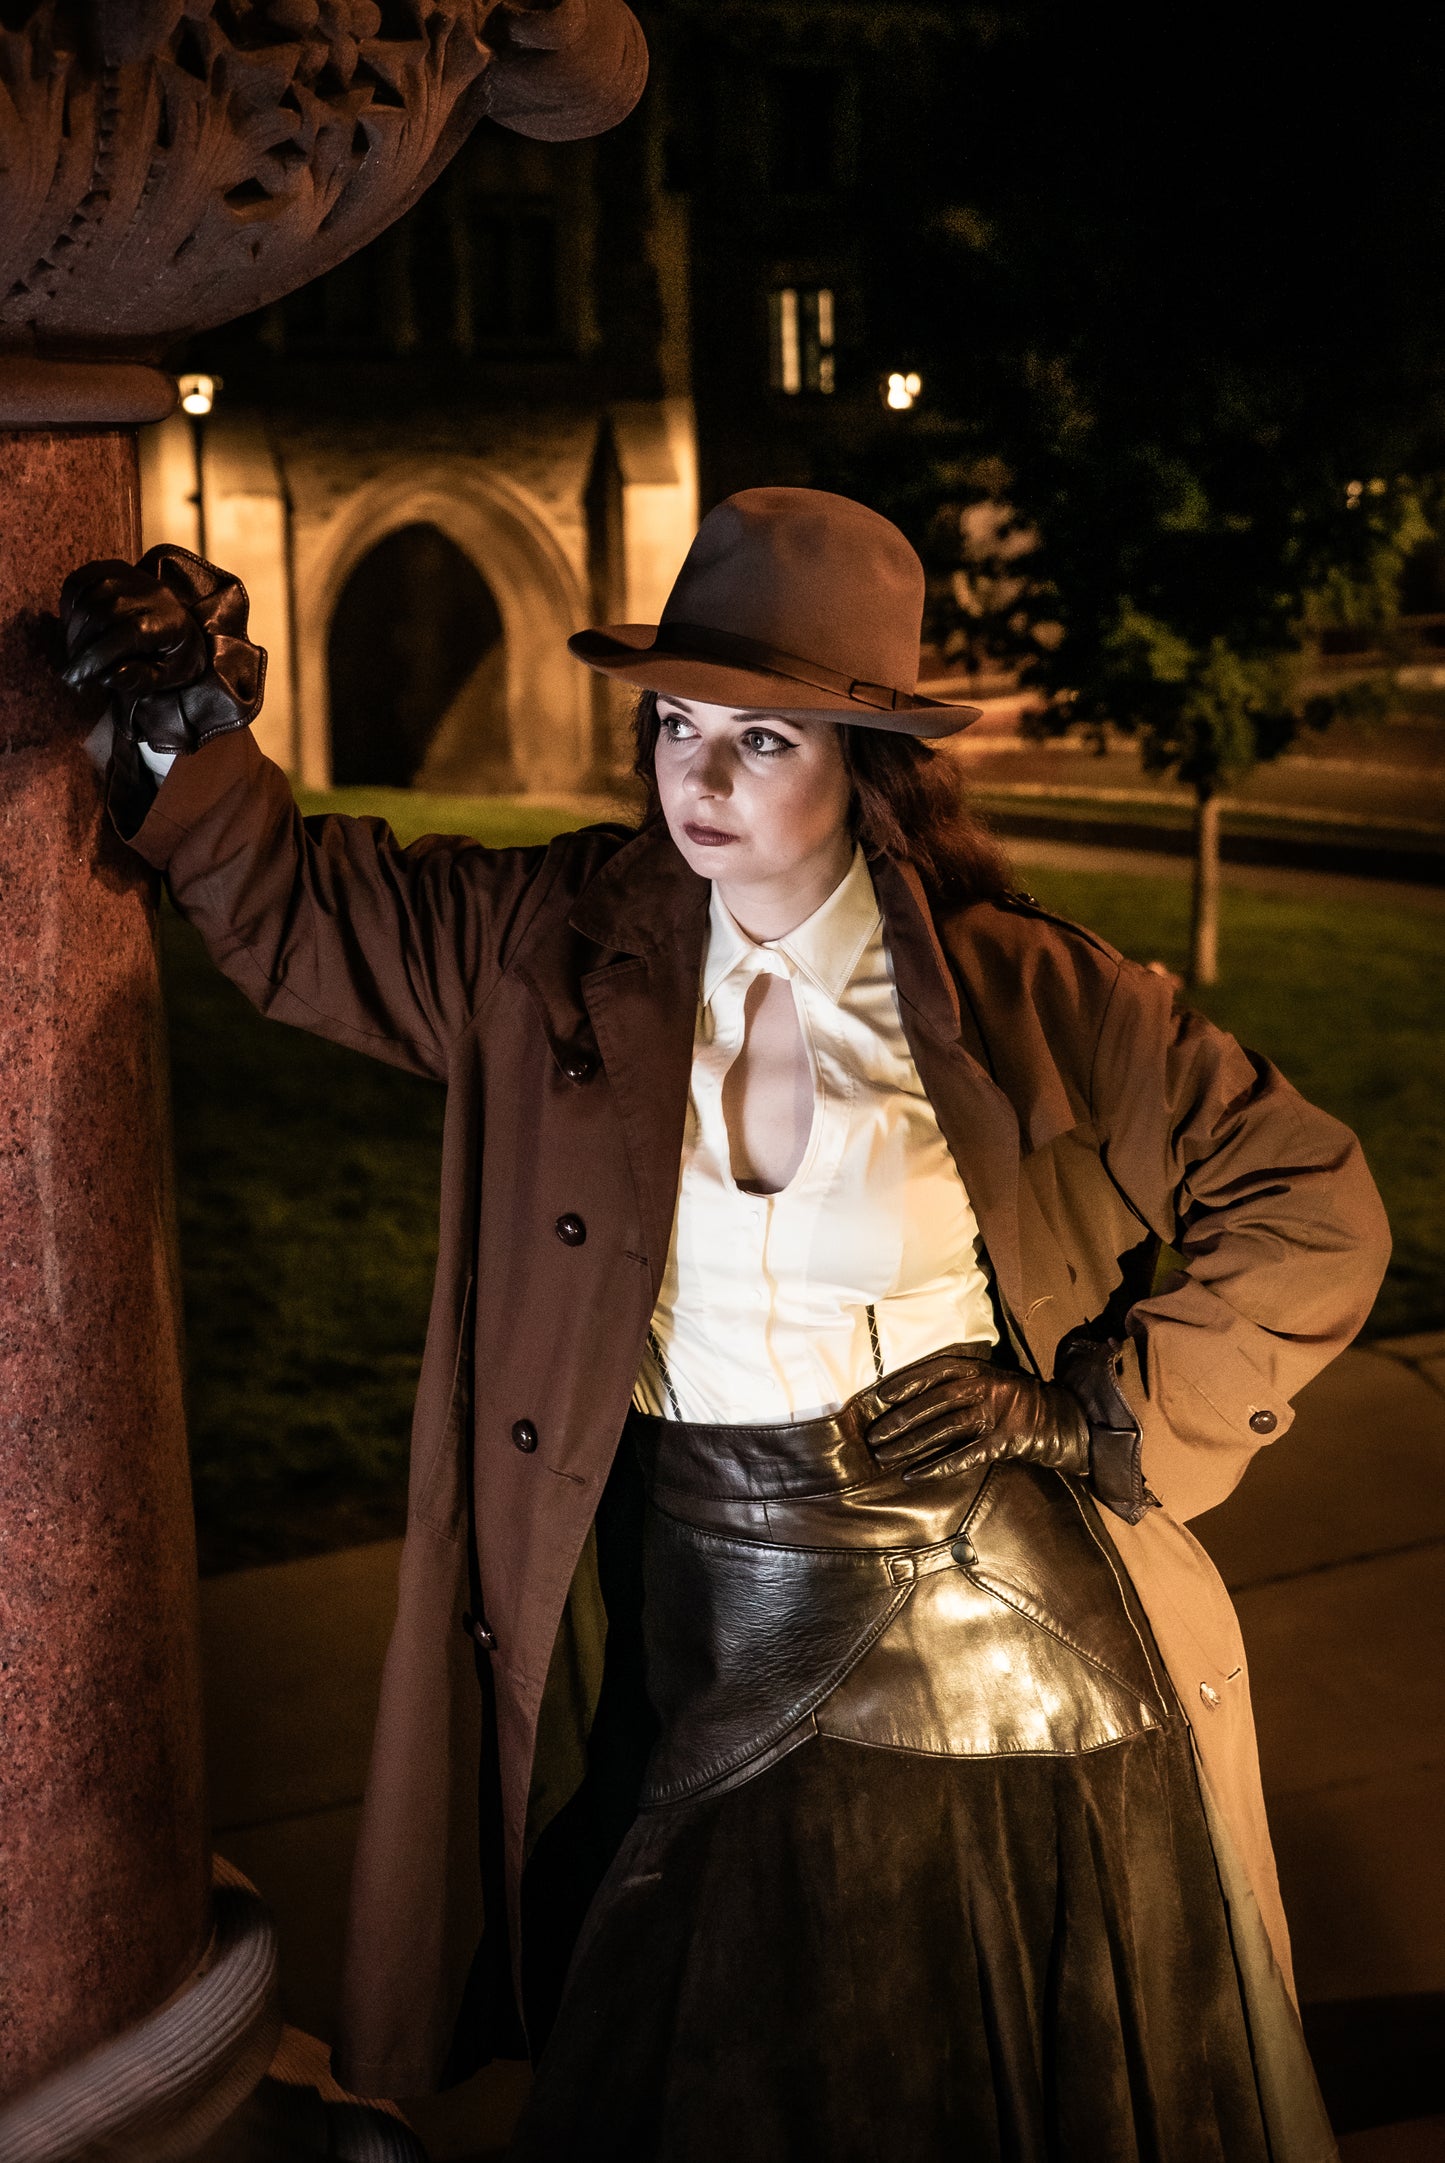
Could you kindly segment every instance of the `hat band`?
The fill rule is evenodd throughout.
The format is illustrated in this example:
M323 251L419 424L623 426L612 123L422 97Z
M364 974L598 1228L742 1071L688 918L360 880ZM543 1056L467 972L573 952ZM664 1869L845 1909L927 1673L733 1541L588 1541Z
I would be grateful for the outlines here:
M748 637L677 620L659 623L651 650L684 659L694 659L736 665L841 694L848 701L878 710L895 711L914 702L918 694L901 691L889 686L858 679Z

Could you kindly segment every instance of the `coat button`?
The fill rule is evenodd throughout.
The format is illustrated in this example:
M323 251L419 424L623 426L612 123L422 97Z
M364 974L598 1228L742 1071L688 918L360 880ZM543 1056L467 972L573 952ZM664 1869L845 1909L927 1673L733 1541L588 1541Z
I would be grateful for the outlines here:
M568 1212L558 1217L555 1224L556 1234L563 1243L569 1246L579 1246L585 1242L587 1235L585 1223L576 1213Z
M1257 1409L1251 1413L1248 1423L1251 1430L1257 1434L1265 1435L1273 1432L1277 1425L1277 1416L1269 1409Z
M977 1555L971 1541L965 1534L959 1533L951 1543L950 1550L952 1558L960 1567L968 1569L977 1563Z
M538 1432L532 1420L523 1418L516 1421L511 1428L511 1437L516 1447L526 1453L534 1452L538 1445Z
M574 1052L564 1061L562 1070L567 1079L578 1084L586 1082L595 1070L595 1060L586 1052Z
M484 1621L468 1613L464 1613L462 1619L462 1627L465 1633L472 1637L481 1648L489 1651L496 1648L496 1635Z
M1220 1695L1210 1684L1201 1682L1200 1687L1200 1696L1205 1705L1211 1709L1217 1709L1221 1701Z

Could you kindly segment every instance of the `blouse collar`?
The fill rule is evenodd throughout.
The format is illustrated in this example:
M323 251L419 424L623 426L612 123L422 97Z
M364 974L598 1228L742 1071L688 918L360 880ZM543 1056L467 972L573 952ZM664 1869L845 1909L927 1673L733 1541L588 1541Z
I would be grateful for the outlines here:
M855 846L852 862L841 881L810 916L780 939L756 942L737 924L714 882L711 887L707 945L701 987L704 1004L710 1003L720 984L737 968L764 953L777 953L836 1005L841 999L880 923L880 908L862 846Z

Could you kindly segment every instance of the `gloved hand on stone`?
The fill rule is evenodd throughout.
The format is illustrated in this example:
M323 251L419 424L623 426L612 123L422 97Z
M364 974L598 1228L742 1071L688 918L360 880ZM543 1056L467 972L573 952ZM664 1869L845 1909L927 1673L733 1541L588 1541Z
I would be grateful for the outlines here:
M1119 1386L1119 1347L1074 1332L1061 1343L1056 1356L1055 1380L1049 1382L972 1357L964 1347L947 1348L883 1380L861 1398L867 1444L880 1466L899 1468L905 1482L965 1472L1002 1460L1024 1461L1091 1481L1096 1497L1118 1515L1135 1522L1150 1502L1140 1471L1141 1429Z
M96 685L109 695L120 735L159 752L190 751L219 734L250 724L262 706L266 652L247 637L248 599L239 579L183 549L165 543L146 552L134 567L116 558L90 562L69 575L61 592L60 615L65 641L64 680L78 691Z

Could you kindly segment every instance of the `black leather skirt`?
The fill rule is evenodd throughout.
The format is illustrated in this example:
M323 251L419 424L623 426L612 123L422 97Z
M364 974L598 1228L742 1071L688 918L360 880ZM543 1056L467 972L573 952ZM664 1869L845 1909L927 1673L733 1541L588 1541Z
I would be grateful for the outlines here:
M873 2163L873 2158L1267 2163L1248 2032L1185 1725L1140 1606L1081 1485L1023 1464L913 1484L874 1465L852 1406L832 1418L777 1428L704 1427L632 1416L627 1439L645 1480L642 1653L656 1727L636 1814L591 1905L513 2151L514 2162Z

